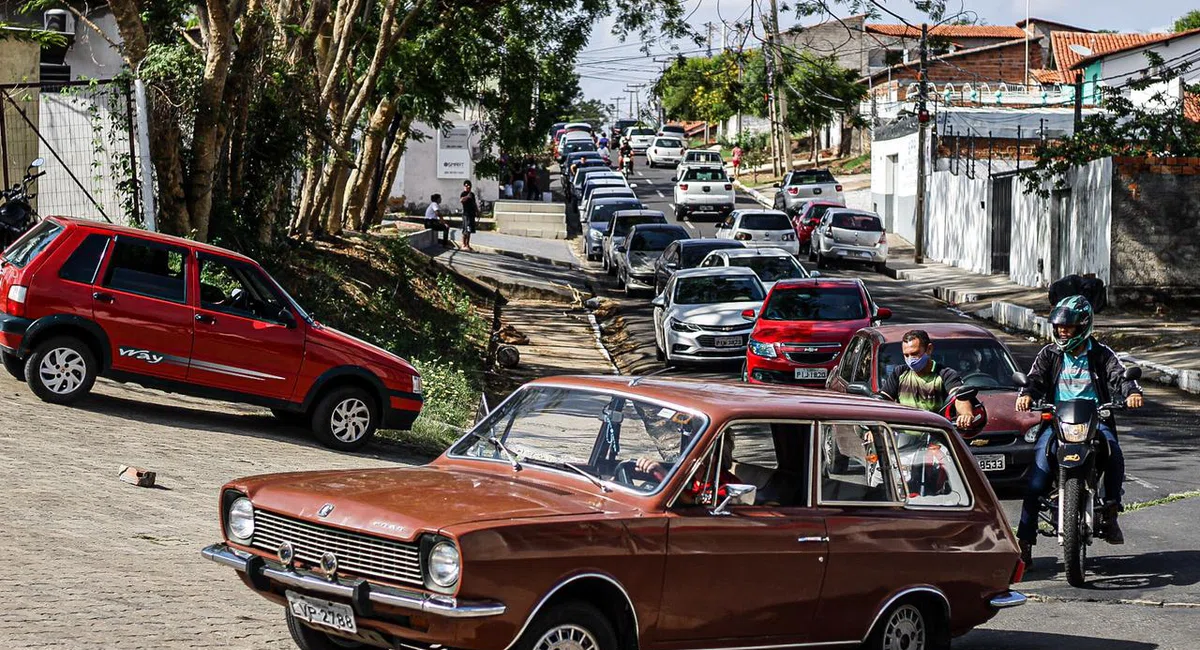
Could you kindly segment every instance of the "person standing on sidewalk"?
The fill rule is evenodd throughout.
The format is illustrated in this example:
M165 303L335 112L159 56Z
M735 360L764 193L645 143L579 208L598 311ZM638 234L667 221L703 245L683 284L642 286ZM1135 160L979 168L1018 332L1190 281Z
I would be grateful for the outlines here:
M459 197L462 204L463 215L462 234L463 248L468 251L472 251L470 244L471 234L475 232L477 223L478 213L478 206L476 197L473 191L471 180L465 180L463 184L463 190Z
M441 195L436 193L431 195L431 201L426 210L424 218L425 222L425 227L433 231L442 233L442 244L445 246L449 245L449 226L441 215Z
M526 172L525 179L525 199L535 201L540 199L539 193L538 171L535 165L530 164Z

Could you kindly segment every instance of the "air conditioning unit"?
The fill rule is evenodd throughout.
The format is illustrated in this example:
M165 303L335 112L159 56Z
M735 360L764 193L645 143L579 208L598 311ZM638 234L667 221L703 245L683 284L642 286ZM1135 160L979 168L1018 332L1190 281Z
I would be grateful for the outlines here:
M51 9L44 12L43 17L43 28L48 31L53 31L68 34L74 34L74 18L69 11L62 9Z

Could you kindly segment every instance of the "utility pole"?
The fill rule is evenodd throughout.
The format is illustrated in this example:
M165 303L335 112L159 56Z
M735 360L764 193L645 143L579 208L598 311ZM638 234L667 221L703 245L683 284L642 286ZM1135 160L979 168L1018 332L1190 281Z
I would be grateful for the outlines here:
M927 104L928 97L927 74L928 29L927 24L923 23L921 29L919 80L919 92L917 105L918 119L918 139L917 190L915 223L914 262L921 265L924 261L925 247L926 197L927 130L926 125L929 120Z
M790 132L787 118L788 110L785 83L785 72L780 35L778 7L777 0L770 0L771 13L769 32L770 30L771 55L775 62L775 84L773 88L775 95L775 111L779 129L778 136L780 141L779 148L781 171L776 173L786 173L791 171L791 153Z
M611 97L609 99L613 102L614 108L614 116L613 118L615 126L615 122L620 116L620 103L623 97L619 96Z
M713 53L712 46L714 23L710 21L703 24L706 26L706 39L707 57L711 58Z
M1075 76L1074 85L1074 130L1076 131L1080 128L1082 121L1083 87L1083 79L1081 71L1077 71Z
M766 40L763 59L766 67L768 116L770 128L770 139L772 155L772 170L773 176L780 176L780 158L776 104L775 60L772 54L773 48L772 32L769 28L769 21L764 17L763 22L766 29Z
M640 117L634 114L634 96L635 90L627 86L625 92L629 95L628 100L628 107L630 119L636 120L640 122Z

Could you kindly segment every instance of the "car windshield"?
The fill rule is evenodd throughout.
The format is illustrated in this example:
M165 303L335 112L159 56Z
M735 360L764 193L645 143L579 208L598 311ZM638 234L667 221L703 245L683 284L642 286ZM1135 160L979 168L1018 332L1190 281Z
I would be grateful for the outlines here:
M613 236L620 237L626 236L628 232L634 225L650 223L665 223L665 217L661 215L655 215L646 215L630 216L618 218L613 221Z
M672 228L668 229L639 230L635 232L628 247L630 251L662 252L672 242L689 237L687 231L680 229Z
M756 256L752 257L729 257L729 265L748 268L752 269L762 282L775 282L785 279L802 279L809 276L800 265L790 256Z
M566 387L532 386L520 391L491 414L450 450L450 456L480 459L554 469L584 481L580 471L605 483L605 490L614 485L649 494L667 483L677 465L701 436L708 424L706 416L678 410L665 405L607 393ZM634 466L640 459L655 463L658 471L645 474L635 471Z
M607 230L608 224L615 212L625 210L641 209L641 203L635 200L631 201L627 201L607 203L600 203L591 207L589 223L590 222L592 228L600 230Z
M611 179L606 177L586 183L584 187L584 194L585 198L590 196L594 192L602 187L619 188L625 187L624 181L617 179Z
M672 138L658 138L654 143L653 147L662 148L668 148L672 149L679 148L683 148L683 144L680 140Z
M754 278L746 275L730 277L708 275L696 277L684 277L677 280L673 303L689 305L755 301L760 301L764 298L761 284Z
M729 245L724 242L720 242L715 240L710 240L705 242L685 247L681 250L681 268L695 268L706 257L709 252L725 248L741 248L744 246L736 245Z
M575 141L574 140L566 143L564 147L564 150L570 153L585 151L596 151L596 146L593 142L585 140Z
M762 312L762 319L777 321L837 321L862 319L866 317L865 302L859 290L854 287L804 287L780 290L776 288Z
M692 151L687 154L687 162L705 162L718 163L722 162L720 153L709 151Z
M739 227L746 230L767 231L792 230L790 222L784 214L767 213L765 214L747 214L743 216Z
M835 214L832 218L832 226L836 228L850 230L872 232L883 232L882 224L879 218L873 215L855 214Z
M789 185L800 185L821 184L836 183L836 181L831 173L827 170L809 170L794 172L789 180Z
M590 177L594 175L601 175L596 177L603 177L603 174L612 174L611 178L617 178L618 176L602 164L593 166L581 166L576 172L575 185L582 187L583 183Z
M683 181L712 182L727 182L727 178L723 169L715 168L689 168L684 176Z
M960 375L967 386L985 389L1016 390L1012 377L1016 370L1013 360L1003 345L992 339L977 338L973 339L944 339L934 341L933 357L936 363L955 369ZM881 378L898 366L905 363L901 350L901 342L880 345L878 364Z

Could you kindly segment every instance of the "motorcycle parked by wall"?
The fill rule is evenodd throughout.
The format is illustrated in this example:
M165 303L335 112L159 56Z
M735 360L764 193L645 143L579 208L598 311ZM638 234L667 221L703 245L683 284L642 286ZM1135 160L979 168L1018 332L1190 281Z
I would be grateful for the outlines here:
M38 217L30 202L37 196L28 192L30 183L47 173L37 171L44 163L44 159L39 157L30 164L23 179L8 189L0 190L0 197L5 201L0 207L0 250L4 250L36 224Z
M1043 426L1052 426L1056 437L1057 449L1051 446L1051 461L1057 463L1057 476L1047 497L1042 498L1039 519L1049 525L1051 532L1038 531L1042 534L1057 537L1063 549L1063 557L1069 584L1077 588L1085 586L1087 550L1095 538L1106 538L1108 526L1105 515L1102 475L1105 471L1110 453L1106 438L1099 432L1098 425L1115 411L1125 409L1125 404L1120 402L1098 405L1095 401L1084 399L1032 405L1032 410L1041 410ZM1127 380L1136 381L1142 375L1139 367L1126 368L1124 375ZM1014 373L1013 380L1019 386L1028 386L1029 380L1025 373Z

